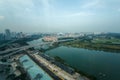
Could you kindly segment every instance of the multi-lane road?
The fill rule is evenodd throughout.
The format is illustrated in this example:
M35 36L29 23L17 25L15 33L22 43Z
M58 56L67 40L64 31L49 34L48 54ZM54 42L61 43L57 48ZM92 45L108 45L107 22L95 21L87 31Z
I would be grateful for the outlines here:
M47 43L43 43L34 45L29 45L16 48L8 49L4 51L0 51L0 56L6 56L4 57L9 56L10 56L24 50L26 50L30 48L40 46L38 47L45 45L52 44L48 42L45 42Z

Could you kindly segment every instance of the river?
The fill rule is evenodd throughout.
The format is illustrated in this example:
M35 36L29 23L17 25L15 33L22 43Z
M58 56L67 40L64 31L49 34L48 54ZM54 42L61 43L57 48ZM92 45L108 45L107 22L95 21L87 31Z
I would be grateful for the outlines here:
M81 71L88 74L95 76L97 79L98 80L120 80L120 53L105 52L103 51L90 50L81 48L77 48L62 46L48 51L45 53L52 57L54 56L58 56L62 58L62 59L66 61L65 62ZM42 42L41 39L37 39L39 40L36 40L29 42L29 45L34 45L38 44Z
M62 58L64 61L65 59L65 62L81 71L88 74L95 76L97 79L98 80L120 80L120 54L118 53L114 53L101 51L91 50L80 48L76 48L70 47L63 46L47 51L46 54L48 54L50 56L55 57L53 56L58 56Z

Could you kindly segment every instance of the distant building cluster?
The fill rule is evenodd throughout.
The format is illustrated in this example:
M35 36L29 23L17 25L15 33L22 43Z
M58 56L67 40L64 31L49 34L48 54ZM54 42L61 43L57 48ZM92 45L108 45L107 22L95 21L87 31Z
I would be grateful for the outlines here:
M76 38L87 36L92 34L93 36L93 33L56 33L52 34L48 33L50 34L43 37L43 41L52 42L66 41L68 41L72 40Z
M8 40L17 39L24 38L26 35L24 33L20 32L16 33L18 32L12 32L8 29L6 29L4 33L0 33L0 41Z
M43 38L44 41L51 42L56 42L58 40L57 37L47 36Z

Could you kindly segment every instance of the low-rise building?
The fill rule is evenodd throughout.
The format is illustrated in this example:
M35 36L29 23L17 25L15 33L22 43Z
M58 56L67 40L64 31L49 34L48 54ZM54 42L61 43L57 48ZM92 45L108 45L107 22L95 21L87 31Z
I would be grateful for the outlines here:
M51 42L56 42L58 40L57 37L47 36L43 38L44 41Z

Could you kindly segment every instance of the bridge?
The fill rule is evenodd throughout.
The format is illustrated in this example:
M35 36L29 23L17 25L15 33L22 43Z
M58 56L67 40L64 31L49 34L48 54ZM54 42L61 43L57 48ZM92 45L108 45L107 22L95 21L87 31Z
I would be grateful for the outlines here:
M48 45L52 43L50 42L45 42L47 43L43 43L34 45L23 46L18 48L14 48L3 51L0 51L0 56L8 57L15 54L24 50L26 50L30 48L35 47L46 45Z
M0 51L0 56L8 57L15 54L24 50L26 50L33 47L39 47L40 46L53 44L55 42L45 42L43 43L42 43L38 44L40 43L33 45L29 45L16 48L8 49L4 51ZM71 41L75 39L67 39L65 40L59 40L56 42L62 42Z

